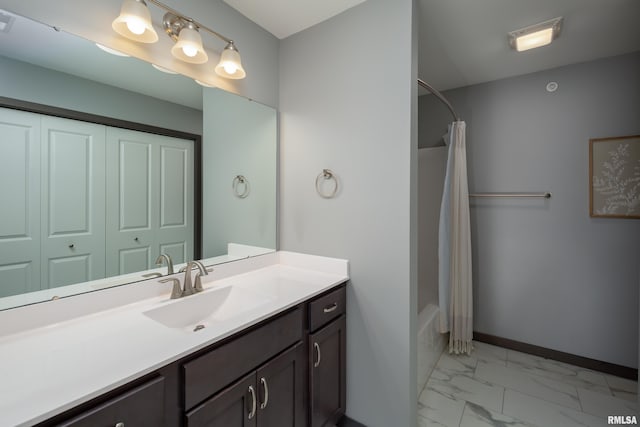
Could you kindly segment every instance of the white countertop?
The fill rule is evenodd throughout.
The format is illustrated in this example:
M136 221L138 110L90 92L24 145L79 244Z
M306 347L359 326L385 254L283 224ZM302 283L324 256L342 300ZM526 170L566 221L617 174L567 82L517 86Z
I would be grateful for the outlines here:
M118 387L298 304L348 279L348 261L284 252L277 252L218 266L203 285L206 293L227 286L236 286L269 294L267 301L250 310L224 320L217 321L196 332L167 327L152 320L143 313L149 309L181 302L168 300L170 285L157 283L157 279L0 312L0 426L28 426L44 420Z

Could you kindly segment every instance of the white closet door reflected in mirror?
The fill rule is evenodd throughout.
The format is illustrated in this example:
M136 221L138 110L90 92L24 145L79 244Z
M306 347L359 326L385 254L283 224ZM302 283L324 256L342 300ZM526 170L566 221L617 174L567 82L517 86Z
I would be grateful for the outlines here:
M38 115L9 110L1 109L0 126L0 176L0 238L0 296L15 295L24 292L32 292L40 289L41 264L40 259L41 236L40 229L40 205L41 201L40 180L40 119Z
M194 238L194 216L193 179L194 153L192 141L126 130L100 125L0 108L0 196L3 201L0 230L0 297L68 285L152 268L156 257L162 252L169 253L177 263L193 258Z
M106 219L107 277L147 270L155 267L155 259L162 253L170 255L174 263L178 264L193 259L194 243L194 158L193 141L115 128L107 128Z
M40 205L41 239L40 255L41 259L41 288L52 288L105 277L104 219L105 215L105 126L41 115L40 154L41 181L40 185L41 197ZM31 183L30 188L39 184Z

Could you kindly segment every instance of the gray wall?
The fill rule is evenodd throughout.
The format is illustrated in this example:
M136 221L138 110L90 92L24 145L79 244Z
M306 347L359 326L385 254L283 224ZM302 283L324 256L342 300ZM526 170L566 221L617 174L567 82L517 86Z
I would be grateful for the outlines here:
M640 134L640 53L623 56L575 65L450 91L445 94L467 123L467 141L470 192L551 191L554 197L549 200L475 200L471 202L474 274L475 330L481 332L631 367L638 364L638 277L640 266L640 220L589 218L588 166L590 138ZM420 123L429 127L421 128L420 145L425 146L438 142L451 118L446 108L430 95L420 98ZM560 87L553 94L544 89L549 81L556 81Z
M218 89L204 89L203 114L207 119L204 124L203 162L206 166L203 170L203 217L207 219L203 224L203 258L227 254L227 243L235 243L276 249L276 177L277 155L277 112L272 108ZM232 191L232 181L236 175L244 175L251 187L247 198L237 198ZM244 191L244 186L240 184L239 191Z
M411 100L417 100L412 0L370 0L337 16L282 41L280 51L281 166L280 237L281 249L349 259L351 283L348 288L347 343L347 415L371 427L415 426L417 413L415 348L416 298L415 230L417 145L413 116L417 111ZM342 188L334 199L323 199L315 192L314 181L323 168L334 170Z
M77 77L27 63L0 56L0 96L6 97L114 118L197 134L202 134L202 112L198 110Z

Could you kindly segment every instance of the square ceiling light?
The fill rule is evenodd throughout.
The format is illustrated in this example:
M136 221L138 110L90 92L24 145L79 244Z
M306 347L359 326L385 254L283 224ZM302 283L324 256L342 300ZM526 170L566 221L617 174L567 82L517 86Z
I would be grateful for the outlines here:
M550 20L521 29L513 31L508 33L509 43L512 48L520 52L547 45L557 38L561 30L563 18L561 16Z

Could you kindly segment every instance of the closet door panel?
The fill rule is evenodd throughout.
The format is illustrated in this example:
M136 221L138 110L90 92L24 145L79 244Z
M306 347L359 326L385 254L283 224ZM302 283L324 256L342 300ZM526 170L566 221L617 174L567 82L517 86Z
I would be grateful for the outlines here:
M111 276L131 273L151 269L157 255L154 246L153 230L156 226L157 195L153 193L157 177L153 141L147 134L115 128L107 128L107 154L106 158L107 168L107 214L106 225L107 229L106 254L107 274Z
M192 141L115 128L107 128L107 273L112 274L122 274L145 270L155 267L153 263L159 254L168 253L176 264L193 259L194 188L193 167L194 150Z
M42 258L42 285L51 288L105 277L104 251L105 185L104 179L105 131L104 126L46 116L42 116L41 148L42 152L41 162L42 182L41 212L42 240L41 254Z
M193 259L194 231L194 187L194 151L192 142L167 137L163 139L160 145L160 181L159 194L160 202L158 231L156 236L160 253L169 253L176 264Z
M40 290L40 117L34 114L7 109L0 109L0 201L0 270L0 298L32 291Z

